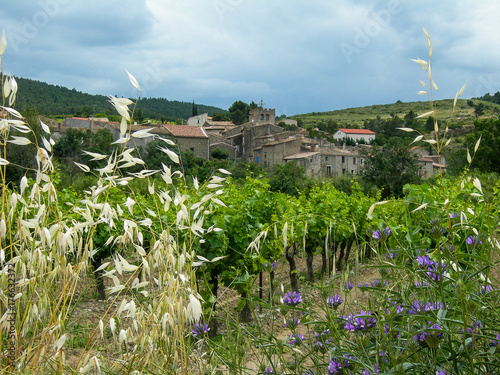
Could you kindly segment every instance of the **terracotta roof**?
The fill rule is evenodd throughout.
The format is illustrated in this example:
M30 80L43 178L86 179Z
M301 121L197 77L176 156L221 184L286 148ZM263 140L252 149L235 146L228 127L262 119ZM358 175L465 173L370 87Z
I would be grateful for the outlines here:
M346 129L342 128L338 130L341 131L347 134L371 134L375 135L376 134L372 131L367 129Z
M176 137L181 137L204 138L208 138L208 137L203 128L198 126L182 125L177 125L163 124L164 128L172 135Z
M419 158L418 160L420 161L433 163L433 160L426 158Z

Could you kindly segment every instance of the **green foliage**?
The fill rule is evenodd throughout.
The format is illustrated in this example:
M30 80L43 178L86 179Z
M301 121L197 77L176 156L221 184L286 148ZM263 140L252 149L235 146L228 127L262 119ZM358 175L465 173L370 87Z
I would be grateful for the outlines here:
M482 172L493 172L500 173L500 163L497 161L500 154L500 120L486 119L475 122L474 131L471 133L466 135L466 145L470 152L475 149L477 142L481 138L480 146L475 155L471 167Z
M69 89L61 86L48 84L43 82L19 77L20 78L16 78L19 88L17 96L17 108L23 112L31 108L37 108L40 114L48 116L68 116L72 115L84 117L92 116L109 117L113 112L113 108L106 96L100 95L92 95L80 92L75 89ZM147 118L165 121L173 121L190 117L193 112L193 103L168 100L164 98L143 98L139 103L136 110L139 114L137 121L141 121L141 118ZM196 105L197 109L200 113L208 112L210 116L214 112L225 113L223 109L211 106L201 105Z
M278 163L272 167L269 173L269 183L272 191L279 191L289 195L298 196L305 187L307 182L304 169L293 162L288 162L282 165Z
M420 179L417 173L420 169L417 156L409 151L409 147L402 142L394 144L388 144L381 147L374 147L369 152L363 151L366 157L364 167L361 176L362 180L367 184L373 184L382 190L382 197L385 198L391 196L398 197L402 196L403 190L403 186L408 183L418 183Z

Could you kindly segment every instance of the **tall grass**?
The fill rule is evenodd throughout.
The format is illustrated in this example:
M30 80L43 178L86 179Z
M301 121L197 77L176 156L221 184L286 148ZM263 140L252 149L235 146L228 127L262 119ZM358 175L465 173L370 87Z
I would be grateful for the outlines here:
M1 287L2 329L0 373L24 373L28 374L71 373L190 373L190 328L202 318L201 305L193 270L196 255L194 250L204 233L217 228L203 228L204 216L210 212L212 204L221 204L215 186L225 179L226 170L218 171L203 187L194 182L195 192L188 191L184 177L180 172L173 173L165 164L161 170L148 170L134 149L129 147L130 138L150 138L149 129L130 134L129 128L133 120L133 101L110 96L110 101L121 117L120 138L112 155L89 153L95 160L106 160L105 166L94 171L84 164L77 164L83 171L96 177L97 182L85 191L71 196L58 191L55 180L57 176L51 153L55 142L50 128L43 123L28 124L14 108L17 84L13 77L3 76L3 68L1 78L3 103L0 114L0 176L2 183L0 233L2 245L0 283ZM27 171L33 178L23 177L15 187L8 187L5 178L9 157L6 147L8 143L36 149L36 169ZM89 282L94 283L92 261L105 249L111 249L111 258L98 269L106 280L106 300L89 304L83 303ZM157 151L166 153L174 163L180 163L176 146L172 141L164 139L164 146ZM141 196L127 186L136 179L148 188L149 195ZM80 319L87 313L79 309L92 307L97 303L100 313L98 319ZM6 41L3 35L0 44L0 56L5 51ZM140 91L139 83L127 72L132 85ZM142 166L142 170L129 173L128 168ZM41 137L35 136L40 127Z

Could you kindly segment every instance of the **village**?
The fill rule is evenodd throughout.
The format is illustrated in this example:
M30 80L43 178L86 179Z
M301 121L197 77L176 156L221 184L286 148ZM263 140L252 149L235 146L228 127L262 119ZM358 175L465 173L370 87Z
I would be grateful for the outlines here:
M230 121L215 121L206 113L190 117L186 120L186 124L180 125L169 123L135 123L129 126L126 137L130 137L129 147L140 147L158 137L168 138L174 141L182 151L191 150L195 156L209 160L214 150L219 149L227 153L232 161L238 159L248 162L252 162L265 167L271 167L277 164L294 163L303 168L306 176L316 178L337 177L343 175L358 175L362 171L366 157L376 136L374 132L367 129L351 129L341 128L332 135L333 143L324 138L311 138L308 131L297 127L297 121L292 119L276 119L275 109L258 107L250 111L248 122L238 126ZM60 123L54 121L50 122L55 131L54 136L62 135L70 128L95 131L105 128L111 132L115 141L121 139L120 124L106 118L90 117L68 117ZM432 155L421 146L413 146L410 151L417 154L421 167L418 173L420 177L432 177L440 170L446 170L446 163L443 155ZM146 128L153 137L137 138L130 135ZM294 125L295 131L284 130L283 125ZM346 146L347 138L354 142L355 146Z

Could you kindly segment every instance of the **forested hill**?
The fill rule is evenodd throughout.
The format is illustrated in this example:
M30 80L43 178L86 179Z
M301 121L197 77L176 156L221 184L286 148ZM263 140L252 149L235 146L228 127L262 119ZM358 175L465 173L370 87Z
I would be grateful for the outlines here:
M15 107L22 112L34 108L40 114L53 117L64 116L91 116L99 113L108 116L116 114L106 96L86 94L79 91L30 79L16 77L18 85L18 92ZM185 119L193 115L193 103L167 100L163 98L141 98L136 109L136 117L143 118L173 121L177 119ZM198 113L224 113L227 111L216 107L196 104Z

